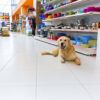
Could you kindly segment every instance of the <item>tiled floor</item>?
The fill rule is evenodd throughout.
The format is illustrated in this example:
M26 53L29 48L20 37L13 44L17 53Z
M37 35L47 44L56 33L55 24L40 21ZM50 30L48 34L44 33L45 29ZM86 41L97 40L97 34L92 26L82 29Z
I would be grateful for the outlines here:
M29 37L25 35L19 34L14 34L10 36L12 37L0 37L0 100L100 100L100 67L98 62L97 62L95 57L89 57L78 54L80 57L82 61L82 65L80 66L67 62L65 63L67 64L61 64L58 58L57 58L50 56L41 56L41 52L46 50L50 50L54 48L56 48L55 47L45 43L36 40L35 41L33 37Z

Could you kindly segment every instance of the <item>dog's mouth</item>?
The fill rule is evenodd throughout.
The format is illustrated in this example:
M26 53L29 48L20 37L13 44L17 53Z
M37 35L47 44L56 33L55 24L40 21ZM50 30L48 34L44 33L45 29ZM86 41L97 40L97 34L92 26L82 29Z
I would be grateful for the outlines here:
M67 46L63 43L62 42L60 47L61 49L65 49L66 47Z

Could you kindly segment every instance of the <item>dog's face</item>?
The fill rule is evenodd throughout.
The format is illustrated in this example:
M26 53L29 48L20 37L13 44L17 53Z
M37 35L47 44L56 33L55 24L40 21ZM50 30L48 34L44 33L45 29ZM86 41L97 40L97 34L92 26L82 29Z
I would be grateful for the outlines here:
M58 40L58 44L59 48L63 50L68 48L70 44L70 39L67 37L62 36L62 38L61 36Z

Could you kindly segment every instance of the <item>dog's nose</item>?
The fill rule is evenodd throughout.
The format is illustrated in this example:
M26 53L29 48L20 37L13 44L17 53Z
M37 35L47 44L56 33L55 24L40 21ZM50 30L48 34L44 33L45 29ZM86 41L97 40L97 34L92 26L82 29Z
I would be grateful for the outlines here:
M61 46L65 45L63 44L65 43L61 43Z

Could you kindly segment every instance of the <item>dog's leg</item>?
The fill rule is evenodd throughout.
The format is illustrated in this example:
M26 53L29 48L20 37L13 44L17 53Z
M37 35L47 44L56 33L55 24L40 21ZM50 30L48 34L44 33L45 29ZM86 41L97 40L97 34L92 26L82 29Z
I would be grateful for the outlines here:
M50 52L43 52L42 55L52 55L56 57L57 55L58 57L59 51L60 50L56 49Z
M48 52L43 52L40 54L45 55L52 55L52 53Z
M65 60L61 55L60 58L61 63L65 63Z
M74 61L77 65L81 65L81 62L79 58L77 56L76 59Z

